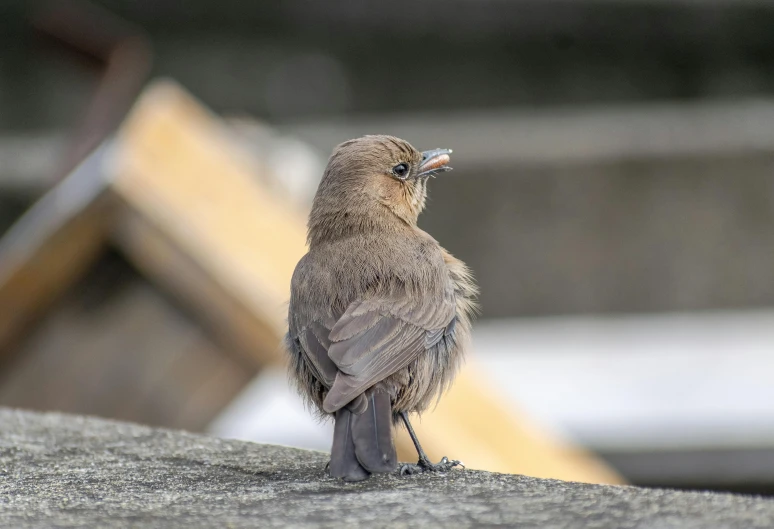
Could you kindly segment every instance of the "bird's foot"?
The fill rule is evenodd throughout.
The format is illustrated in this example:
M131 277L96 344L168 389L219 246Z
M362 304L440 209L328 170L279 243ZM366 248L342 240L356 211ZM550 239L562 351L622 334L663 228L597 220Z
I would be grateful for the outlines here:
M417 464L404 464L400 466L399 471L400 475L409 475L418 474L426 472L447 472L456 467L460 467L465 468L465 465L461 462L457 460L450 460L444 456L439 463L433 464L427 459L420 459Z

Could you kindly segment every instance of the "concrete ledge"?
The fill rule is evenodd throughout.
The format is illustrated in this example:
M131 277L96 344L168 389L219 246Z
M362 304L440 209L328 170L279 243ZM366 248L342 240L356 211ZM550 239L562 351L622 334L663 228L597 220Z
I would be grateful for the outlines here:
M774 500L732 495L590 485L472 471L454 472L446 476L429 475L401 478L391 474L358 484L344 484L323 476L326 454L295 449L233 441L109 421L56 414L42 414L0 409L0 527L340 527L344 526L391 527L462 527L503 525L548 528L769 528L774 526Z

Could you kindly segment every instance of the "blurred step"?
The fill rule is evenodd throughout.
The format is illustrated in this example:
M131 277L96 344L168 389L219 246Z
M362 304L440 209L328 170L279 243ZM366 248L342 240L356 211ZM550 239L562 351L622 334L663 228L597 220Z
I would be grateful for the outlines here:
M774 491L774 366L774 310L715 313L671 314L607 317L513 319L479 323L474 334L476 358L501 391L530 414L583 445L602 453L611 464L633 483L666 486Z

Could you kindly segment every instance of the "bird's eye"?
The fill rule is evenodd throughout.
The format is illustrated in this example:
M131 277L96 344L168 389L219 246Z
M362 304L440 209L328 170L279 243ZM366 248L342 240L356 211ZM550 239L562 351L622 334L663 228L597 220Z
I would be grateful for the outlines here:
M402 179L406 178L409 172L409 167L407 163L402 163L393 167L392 171L395 176Z

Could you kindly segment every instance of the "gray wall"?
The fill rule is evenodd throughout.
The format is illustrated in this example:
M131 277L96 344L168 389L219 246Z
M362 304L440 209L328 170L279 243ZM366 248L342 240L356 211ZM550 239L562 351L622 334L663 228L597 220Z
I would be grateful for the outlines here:
M451 0L416 3L408 0L348 2L304 2L297 0L273 3L224 0L215 3L205 0L95 0L148 31L156 50L155 75L172 75L220 112L246 112L279 120L295 117L326 116L348 113L618 102L770 94L774 91L774 3L768 1L640 2L617 0ZM26 22L44 2L5 0L0 6L0 128L64 127L73 121L84 104L95 77L84 65L64 63L64 54L39 39Z
M772 97L774 89L774 2L503 1L393 2L335 3L284 2L278 5L230 0L207 2L105 0L98 1L146 30L157 51L153 75L171 75L219 113L255 115L294 133L305 127L293 123L344 121L367 113L377 116L363 132L393 132L401 127L380 127L384 117L399 115L413 121L459 112L498 109L604 108L667 100L679 105L716 98ZM483 163L470 158L456 161L456 171L432 184L431 204L421 224L473 267L481 283L485 316L720 308L774 304L774 255L772 150L770 145L740 144L736 150L709 141L704 150L668 153L628 151L621 156L564 157L569 148L561 124L545 130L538 159L517 155ZM82 115L96 74L43 42L25 22L41 3L9 0L0 5L0 129L5 135L67 131ZM442 122L422 135L406 135L421 146L440 146L448 136L454 149L482 152L514 123L489 128L490 137L479 132L489 121L473 122L458 142L448 135ZM683 137L727 128L722 118L688 130ZM325 155L335 142L323 129L312 142ZM508 151L533 140L529 132L503 143ZM655 135L647 127L631 144L647 144ZM619 132L596 139L597 146L614 145ZM597 137L581 127L571 142ZM754 138L774 137L765 127ZM618 120L620 132L626 133L626 116Z
M432 183L432 201L420 224L472 266L481 284L484 316L502 316L594 312L668 311L774 305L774 153L756 156L671 160L632 160L607 164L502 168L496 172L462 168Z

